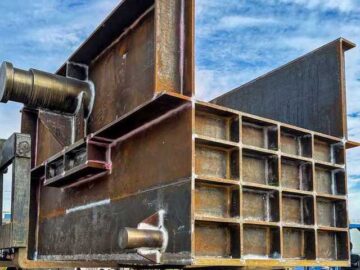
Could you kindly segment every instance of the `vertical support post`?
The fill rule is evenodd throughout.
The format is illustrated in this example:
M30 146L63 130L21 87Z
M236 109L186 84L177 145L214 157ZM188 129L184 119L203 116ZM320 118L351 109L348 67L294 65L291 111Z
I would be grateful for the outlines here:
M174 92L190 96L194 95L194 0L179 0L175 1L161 0L156 0L155 5L155 92L161 92L163 91Z
M30 143L24 137L23 140L17 144L17 149L16 156L13 162L13 173L12 178L13 182L12 201L12 227L13 245L17 247L22 246L26 246L28 233L29 215L30 187L30 156L27 155L27 153L23 152L26 148L30 149Z
M0 170L0 226L2 225L3 221L2 217L3 209L3 170ZM1 139L0 140L0 153L2 150L3 146L5 142L5 140Z
M3 172L4 171L0 170L0 226L2 225L3 221L2 217L3 209ZM0 140L0 152L2 149L3 145L5 141L6 140Z
M2 194L3 170L12 164L12 180L11 203L11 222L12 223L0 226L0 248L4 249L18 247L26 247L28 238L29 216L30 186L31 154L31 139L29 135L15 133L9 139L4 142L0 148L0 156L1 196L1 211L2 209Z

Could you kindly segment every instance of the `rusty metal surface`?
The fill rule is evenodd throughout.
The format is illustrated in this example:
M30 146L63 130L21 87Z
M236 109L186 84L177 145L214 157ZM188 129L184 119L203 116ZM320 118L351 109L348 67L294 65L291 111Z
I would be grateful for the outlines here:
M155 106L144 106L136 118L131 118L132 114L128 115L133 122L121 121L114 125L114 131L107 134L105 129L94 135L101 135L111 139L111 135L123 136L127 134L123 132L133 125L139 131L117 143L112 152L113 167L111 174L88 184L63 190L43 186L40 180L39 185L38 198L40 202L38 228L42 232L37 242L37 254L47 256L56 255L59 260L66 260L79 257L97 258L98 254L103 254L103 259L107 258L109 250L108 244L113 241L114 253L120 256L120 249L117 245L117 235L123 226L135 226L127 219L123 219L123 214L130 215L123 212L138 209L133 219L138 222L143 219L143 214L158 210L161 206L168 210L170 216L177 207L171 200L185 200L178 204L184 206L183 211L190 211L190 200L191 154L191 106L189 101L171 96L160 96L159 100L164 104L153 102ZM168 260L171 260L171 253L178 251L191 253L189 248L183 249L179 242L170 246L179 233L189 234L189 230L176 229L184 224L173 227L172 220L168 226L170 236ZM87 239L93 235L101 235L102 241L94 240L91 250L84 253L84 244L79 239ZM76 236L77 245L73 245L75 228L80 228L86 224L89 230L82 235ZM94 211L108 216L103 223L91 222ZM84 206L99 202L107 202L104 207L96 207L72 212L72 209L80 209ZM60 238L62 234L64 249L53 245L55 236ZM172 189L173 185L178 185L178 195L169 197L168 189ZM152 194L161 194L156 197L159 202L155 204L148 201ZM168 116L158 120L149 125L151 117L156 120L164 114L168 110ZM119 217L122 221L112 219L114 211L119 211ZM110 234L105 235L100 231L108 231L110 223L114 231ZM63 228L57 234L47 228L51 227ZM139 164L148 169L139 170ZM126 206L129 204L136 204L136 207ZM183 218L179 218L177 222L184 222ZM90 231L90 225L93 229L91 234L87 235ZM189 246L183 238L184 246ZM172 101L174 110L170 110ZM69 223L73 223L75 227L69 226ZM71 251L66 247L73 246ZM179 187L184 185L184 191ZM179 140L182 140L182 144L178 144ZM144 199L138 200L143 195ZM189 206L185 207L185 201ZM76 221L81 221L78 225ZM157 109L160 113L156 114Z
M185 28L182 24L184 9L184 0L176 1L159 0L155 2L155 38L156 45L155 50L156 57L155 60L156 77L155 86L156 91L166 91L182 93L185 76L184 75L184 45L185 33L182 32Z
M193 42L192 23L184 24L182 17L191 12L193 8L192 1L170 1L163 1L157 0L152 8L148 9L135 21L130 28L118 37L113 44L93 60L89 66L89 77L94 83L96 91L94 110L89 120L89 132L94 132L130 111L153 97L156 92L173 92L193 96L193 84L193 51L188 48ZM185 38L186 31L190 31Z
M119 262L126 263L126 258L131 259L131 252L127 255L118 244L118 239L121 228L128 227L136 227L139 222L154 213L160 209L164 209L167 213L165 221L165 227L168 228L169 238L169 242L165 252L170 254L168 260L173 256L173 263L180 259L190 259L190 219L184 219L185 216L190 217L190 212L191 190L190 179L184 179L183 181L166 186L157 188L137 194L138 195L117 200L113 199L103 200L103 204L96 207L81 210L81 208L69 210L63 215L57 217L42 219L39 225L42 233L39 235L38 244L38 259L57 260L118 260ZM58 228L55 232L52 228ZM143 263L146 263L145 258Z
M346 107L344 79L344 52L349 49L353 48L355 44L343 39L338 39L312 52L289 63L219 97L216 98L211 102L224 106L308 129L339 137L347 137L346 112Z
M311 147L317 147L312 141L319 140L328 142L327 150L320 156L307 156L305 161L311 160L313 172L317 166L338 170L343 170L343 160L339 158L324 158L326 153L333 157L345 155L338 148L342 141L341 139L320 134L234 111L229 111L225 108L212 108L210 104L201 104L199 114L203 116L195 120L204 122L192 125L196 130L205 133L195 136L195 144L205 149L200 155L190 151L180 157L188 161L194 153L196 178L195 193L188 191L185 199L180 187L181 183L190 188L190 178L180 178L170 186L177 186L176 190L184 201L179 204L190 203L192 194L195 205L195 226L193 248L190 248L191 231L186 231L187 238L182 235L181 241L170 235L169 240L174 241L171 247L176 248L185 241L189 241L186 251L165 252L162 263L179 263L179 258L190 258L190 252L194 253L197 262L204 263L205 258L214 265L220 264L255 265L258 258L287 259L287 266L293 260L303 260L302 265L313 265L315 258L333 260L333 265L344 264L348 257L348 233L346 227L346 202L345 193L332 190L324 197L324 193L314 194L316 185L330 185L317 180L316 174L309 173L310 180L306 180L291 168L280 174L280 164L303 164L302 151L294 151L290 154L277 152L278 148L268 149L268 144L243 145L242 149L236 150L242 143L242 137L234 134L242 130L241 125L248 125L249 120L273 126L272 130L277 141L276 146L285 146L289 136L293 137L306 135L307 140L299 141L299 149L305 149L309 138ZM150 159L143 163L139 158L148 151L158 155L149 157L156 162L163 158L168 159L160 150L165 146L156 146L156 152L139 143L137 136L146 142L168 142L168 139L156 139L164 124L166 135L170 130L181 138L185 137L178 132L187 130L190 150L191 125L191 115L196 115L190 107L186 107L168 119L164 119L137 134L126 138L115 152L121 153L132 149L127 155L135 159L117 157L112 159L126 161L123 165L129 174L114 175L115 179L122 179L124 185L120 186L113 182L112 189L127 193L116 197L100 197L96 199L88 197L89 202L101 204L83 210L84 204L74 204L73 192L68 192L68 206L57 210L55 205L51 205L57 192L43 189L39 194L50 197L45 199L40 209L55 210L46 214L40 214L40 228L44 233L39 236L37 250L43 260L68 260L79 259L108 260L113 259L125 263L134 259L130 254L122 252L116 241L113 231L118 225L135 227L144 216L132 215L135 223L111 222L110 229L100 222L93 223L93 215L102 215L109 211L117 217L124 216L128 219L131 209L139 209L143 213L147 196L154 192L161 192L160 205L172 206L171 199L163 200L169 186L164 185L164 180L172 176L167 176L160 182L150 182L155 188L145 185L137 175L140 171L137 166L132 169L131 164L149 164ZM272 156L278 161L271 166L259 166L249 163L249 171L254 171L252 177L255 181L244 182L244 167L236 164L249 154L265 160ZM63 248L54 247L49 240L58 242L64 233L77 237L76 228L83 228L86 224L92 224L88 231L80 230L82 238L77 238L75 242L65 239ZM126 134L122 128L123 120L114 123L114 131L106 133L106 127L98 133L109 139ZM98 254L91 253L81 240L104 231L112 231L93 243L91 250L102 251ZM323 231L329 232L329 239L341 239L335 243L341 253L335 253L331 250L327 250L322 241L316 240L324 236ZM302 246L296 245L285 251L286 245L285 241L295 241L302 238ZM91 195L86 187L78 187L76 194L84 198L78 191L83 190L84 194ZM282 182L286 183L288 177L297 184L282 187ZM92 187L99 193L104 185L93 183ZM168 165L160 162L163 170L179 163L175 161ZM225 124L219 125L211 119L220 119L226 117ZM61 227L59 233L50 232L50 227ZM280 131L285 129L287 135L282 143ZM75 253L66 248L65 244L76 246ZM136 208L123 204L129 200L136 204ZM329 180L345 184L345 178L334 179ZM269 173L269 169L276 173L273 177L265 178ZM215 131L209 133L210 123L214 123ZM222 156L214 155L212 151L220 151ZM104 220L114 220L110 213ZM257 236L267 241L253 241ZM145 259L141 262L149 265L151 260ZM128 186L130 182L136 182L136 187ZM150 165L145 171L151 176ZM334 211L340 214L334 217L330 214ZM144 188L142 192L137 192L135 188ZM303 181L318 183L313 186ZM179 217L179 222L184 222L184 216ZM231 124L234 120L240 128ZM175 204L167 210L173 211ZM204 119L205 114L211 121ZM239 151L244 155L236 156ZM159 209L153 209L145 215ZM135 155L135 150L142 155ZM325 205L324 201L333 202ZM315 153L314 148L309 153ZM314 229L318 224L319 230ZM172 193L171 198L176 199ZM236 258L246 259L241 261Z
M195 257L195 265L235 265L258 266L260 260L264 260L264 265L273 266L269 261L279 261L279 265L311 265L320 259L333 266L349 262L349 235L348 231L344 141L338 138L263 118L211 104L199 102L195 114L195 134L195 172L194 217L195 229L193 239L193 253ZM235 118L236 125L231 125Z
M94 109L89 121L89 132L94 132L113 121L117 118L132 110L146 101L151 99L154 94L154 76L155 72L154 63L154 10L152 10L131 29L131 31L104 53L94 62L90 66L89 76L94 83L96 90Z
M111 173L112 169L112 165L111 152L113 148L127 137L151 126L156 124L162 118L170 117L179 113L182 108L185 109L185 106L190 107L189 101L168 95L159 95L154 101L145 103L126 117L122 117L93 134L84 139L77 142L66 148L60 153L47 159L43 176L45 180L43 185L57 187L72 187L95 179Z
M37 147L36 154L33 158L36 160L35 165L39 165L45 161L45 160L63 149L64 146L55 138L53 134L45 124L38 118L37 123L37 130L36 134L37 136L37 142L36 140Z
M181 145L177 144L179 138L191 138L191 123L188 121L192 113L187 109L186 112L176 114L155 126L146 129L132 138L117 145L112 153L113 167L112 175L107 176L102 180L85 187L80 187L63 192L50 188L42 188L42 200L44 200L41 216L50 214L56 209L63 211L75 205L80 205L88 201L95 201L105 199L109 196L116 198L125 197L147 189L153 186L158 185L165 184L174 180L191 176L191 162L184 159L191 154L191 146L190 141L186 144ZM138 169L138 163L149 168L144 171ZM157 157L163 158L163 163L159 163ZM159 171L159 167L166 169ZM168 130L173 130L170 134ZM172 134L177 134L176 138ZM178 155L173 155L173 153L178 153Z
M72 131L74 118L71 116L63 115L40 110L37 117L42 124L47 127L48 132L50 132L52 136L56 141L59 144L63 147L67 146L75 142L74 141ZM81 125L76 129L81 130Z
M195 92L194 81L195 83L194 72L195 67L194 60L194 49L195 15L194 10L195 0L180 0L176 1L156 0L155 3L155 91L159 92L164 91L174 92L182 94L186 96L193 96Z
M160 210L166 211L164 226L169 234L168 243L158 262L165 265L175 264L200 266L208 263L212 265L257 265L259 260L271 259L279 264L296 265L300 261L302 265L314 265L317 259L326 260L327 265L344 265L348 260L348 240L346 194L344 174L323 182L315 172L317 168L344 171L344 143L342 139L318 133L206 103L197 102L196 106L187 98L163 94L95 133L92 137L99 141L120 139L112 151L113 171L103 179L68 189L45 187L36 169L34 173L32 210L36 208L38 212L32 213L32 238L29 256L44 262L81 261L103 261L104 265L111 265L115 260L121 265L135 263L150 266L156 259L121 249L118 240L119 234L124 227L136 228L140 222ZM298 149L305 149L310 139L311 155L303 158L303 151L281 152L280 147L287 150L288 137L294 138L301 135L308 139L299 141ZM262 135L271 129L272 136L264 136L254 141L240 135L249 127L249 123L261 123ZM304 162L312 165L307 181L291 168L282 169L282 164L290 164L295 167ZM319 147L321 155L316 155L314 140L325 142L326 147ZM328 190L329 182L339 182L339 190ZM336 249L329 249L324 244L335 240ZM286 241L294 243L298 239L303 239L295 246L288 248ZM288 179L296 184L282 186ZM274 137L275 143L269 143L269 137ZM316 188L325 185L324 191ZM286 137L280 134L286 129ZM56 160L61 152L50 160ZM257 161L246 162L249 158Z

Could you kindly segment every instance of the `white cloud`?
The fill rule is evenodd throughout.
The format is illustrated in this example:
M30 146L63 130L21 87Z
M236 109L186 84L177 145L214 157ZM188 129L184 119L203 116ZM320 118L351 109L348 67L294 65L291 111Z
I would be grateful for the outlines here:
M350 192L348 196L348 216L351 223L360 223L360 215L359 217L360 209L360 192L358 191L352 191L354 192Z
M360 161L360 148L355 148L347 150L346 154L347 156L347 168L348 174L349 176L353 175L357 175L360 176L360 165L359 167ZM352 179L348 179L351 180L352 182Z
M253 27L265 25L277 24L279 22L275 19L270 17L266 18L258 17L240 16L237 15L237 16L233 15L235 16L225 16L223 17L219 20L216 28L219 29L225 29L230 30L234 28L241 27Z
M349 200L349 217L351 222L356 223L360 223L360 215L359 217L360 209L360 191L356 191L358 192L354 192L350 193L348 198Z
M360 142L360 121L359 117L348 117L348 129L349 137L354 140L359 140ZM357 109L359 109L358 106L360 105L356 105ZM357 97L357 100L359 100L360 97ZM356 96L358 96L357 94Z
M100 1L96 0L88 1L65 1L57 0L49 1L45 0L33 1L27 1L15 0L10 2L6 1L0 1L0 10L2 15L2 19L0 23L0 58L9 60L18 66L24 68L28 68L32 67L52 72L56 70L67 58L98 25L119 2L118 0L104 0Z
M39 43L39 46L44 46L49 47L58 46L67 47L75 45L73 44L78 44L82 41L80 35L79 36L80 31L75 29L70 30L65 27L57 26L50 27L45 27L37 29L33 31L28 34L28 38L34 42Z
M328 37L323 37L305 36L298 35L296 36L284 38L281 42L282 46L290 48L300 52L303 54L311 51L331 41Z
M250 79L253 79L265 73L267 70L260 68L249 70L244 70L237 72L232 71L228 71L223 69L218 70L204 69L196 68L196 99L208 101L220 95L241 85L245 83Z
M290 4L296 4L305 6L306 8L313 9L326 9L324 10L333 9L338 10L344 12L348 12L353 10L359 4L355 2L357 1L351 0L280 0L279 2Z

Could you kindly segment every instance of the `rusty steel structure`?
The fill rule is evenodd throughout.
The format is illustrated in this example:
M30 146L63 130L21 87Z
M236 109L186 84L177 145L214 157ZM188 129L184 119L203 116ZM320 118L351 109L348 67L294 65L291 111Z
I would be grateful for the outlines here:
M9 166L13 166L11 222L0 227L0 265L28 268L107 267L170 267L174 268L232 266L275 267L298 266L348 266L350 257L347 198L346 149L360 145L347 139L344 52L355 45L340 38L210 102L195 101L194 70L194 0L124 0L54 75L34 70L24 71L4 62L0 71L0 97L2 102L14 101L23 103L21 131L0 143L0 169L3 175Z

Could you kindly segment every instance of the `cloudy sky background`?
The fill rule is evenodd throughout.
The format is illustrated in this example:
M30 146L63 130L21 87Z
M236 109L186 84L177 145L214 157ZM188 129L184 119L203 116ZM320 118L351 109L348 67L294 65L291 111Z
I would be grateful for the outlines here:
M206 101L225 92L341 36L346 38L360 45L360 8L356 0L251 0L246 1L236 0L219 1L215 0L196 0L196 65L197 97ZM15 66L27 69L31 67L54 72L119 2L119 0L46 0L27 1L21 0L2 0L0 4L0 61L5 60L13 62ZM346 53L346 65L349 133L351 139L360 140L360 48L356 48ZM348 154L348 162L350 197L350 218L360 223L360 150L350 150ZM0 104L0 137L6 138L19 129L21 106L13 103ZM5 197L9 197L9 183Z

